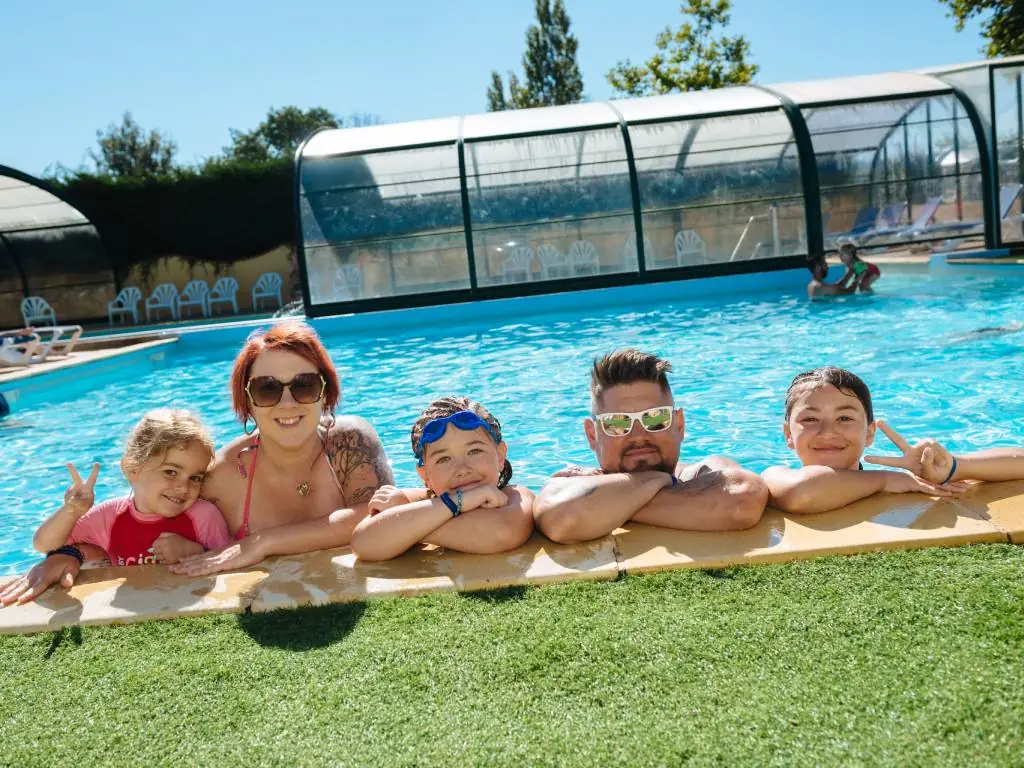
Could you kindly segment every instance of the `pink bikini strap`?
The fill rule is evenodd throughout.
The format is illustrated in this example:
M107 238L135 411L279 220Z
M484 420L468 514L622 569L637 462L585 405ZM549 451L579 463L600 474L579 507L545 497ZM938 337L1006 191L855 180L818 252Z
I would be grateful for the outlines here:
M258 457L258 452L259 442L257 439L252 446L253 452L253 460L248 473L248 481L246 494L243 511L243 521L235 536L235 540L240 540L246 537L250 534L249 527L251 495L253 480L255 476ZM243 475L247 474L240 463L239 468Z

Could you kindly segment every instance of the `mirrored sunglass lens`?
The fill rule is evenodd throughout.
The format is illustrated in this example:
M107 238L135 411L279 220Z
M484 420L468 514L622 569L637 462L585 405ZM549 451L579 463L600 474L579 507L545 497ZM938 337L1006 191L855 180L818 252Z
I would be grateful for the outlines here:
M632 418L626 414L609 414L601 417L602 428L610 435L620 436L629 433L632 427Z
M274 405L280 401L283 391L283 387L282 383L272 377L259 377L251 380L249 387L250 394L255 404L264 407Z
M304 404L308 404L316 401L320 397L321 383L320 378L318 374L299 374L293 380L290 386L290 390L293 398L298 402Z
M641 423L648 431L652 432L663 431L669 427L671 420L671 409L652 409L644 413L641 418Z

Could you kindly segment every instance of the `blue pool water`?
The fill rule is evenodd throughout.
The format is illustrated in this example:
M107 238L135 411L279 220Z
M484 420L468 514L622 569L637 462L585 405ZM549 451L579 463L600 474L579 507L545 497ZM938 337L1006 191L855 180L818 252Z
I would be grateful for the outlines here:
M441 321L446 312L423 310L415 330L324 335L343 384L343 411L367 416L381 435L400 484L418 485L407 432L418 412L435 396L462 392L483 401L503 422L517 481L536 489L564 463L591 461L580 423L587 414L588 367L593 357L618 346L634 345L660 353L674 364L672 383L687 416L684 461L712 453L728 454L756 470L791 459L781 435L783 394L793 374L827 362L850 368L869 382L877 411L910 438L941 437L955 450L1024 443L1024 406L1019 395L1024 354L1024 332L964 339L972 330L1024 321L1020 280L1004 277L952 277L888 270L876 293L810 304L798 287L704 300L686 299L644 305L642 297L626 305L562 314L516 317L517 300L497 303L487 320ZM200 412L221 443L241 433L230 411L226 384L237 343L198 352L194 343L159 362L131 369L116 379L102 377L86 395L55 389L51 402L25 406L0 424L0 575L25 569L35 558L30 539L38 523L59 504L67 481L66 460L86 468L93 460L102 462L98 499L128 490L117 468L122 440L140 413L156 406L190 407Z

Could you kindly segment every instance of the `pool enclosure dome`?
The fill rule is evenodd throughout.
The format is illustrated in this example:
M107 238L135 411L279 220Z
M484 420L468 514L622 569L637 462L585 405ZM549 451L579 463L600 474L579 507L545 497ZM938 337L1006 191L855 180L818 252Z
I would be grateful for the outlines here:
M950 67L609 101L316 132L297 151L295 177L298 254L307 313L314 315L789 268L848 239L867 247L920 249L936 243L976 241L990 248L1021 240L1020 73L1024 57Z
M24 324L20 308L21 301L26 297L44 295L62 320L67 322L106 316L106 303L115 291L114 268L96 229L84 215L56 189L44 181L12 168L0 165L0 328L18 327Z

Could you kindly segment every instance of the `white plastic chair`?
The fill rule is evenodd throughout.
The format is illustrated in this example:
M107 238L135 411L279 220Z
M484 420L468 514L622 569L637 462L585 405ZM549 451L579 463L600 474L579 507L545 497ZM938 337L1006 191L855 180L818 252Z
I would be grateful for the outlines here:
M151 320L151 313L165 309L169 311L173 320L178 319L178 291L176 286L172 283L164 283L157 286L146 300L145 303L147 323Z
M573 243L570 248L569 253L572 275L597 274L599 271L599 255L594 245L590 241L580 240Z
M207 296L207 309L212 316L215 304L230 304L235 314L239 312L237 301L238 281L233 277L221 277L214 284Z
M355 300L362 297L362 274L359 266L349 265L343 265L336 268L333 284L333 301Z
M543 244L538 247L536 251L537 257L541 264L542 279L547 279L571 276L569 261L567 256L555 246L550 244Z
M138 305L142 298L141 292L139 288L134 286L129 286L122 289L114 301L108 303L108 316L109 324L113 325L115 315L125 316L130 314L132 318L133 323L138 324L139 320L138 315Z
M681 266L686 265L702 264L706 263L706 245L702 238L692 229L686 229L677 233L674 239L674 248L676 256L677 264Z
M252 307L255 312L258 308L260 299L276 299L278 306L282 306L283 302L281 293L282 287L282 279L279 273L275 272L268 272L260 275L252 289Z
M532 265L534 254L532 247L528 246L519 246L510 251L503 261L503 282L519 282L532 280Z
M626 270L637 271L639 268L635 233L630 233L627 237L624 243L623 257L624 265ZM645 257L645 267L649 270L655 266L655 259L651 242L646 233L643 238L643 242Z
M183 309L186 307L198 306L203 316L207 317L209 313L207 302L209 291L209 287L205 280L196 279L189 282L185 287L178 298L177 306L179 318L183 316Z
M56 325L57 322L55 312L45 299L39 296L31 296L22 300L21 305L21 312L26 326L32 326L41 322L51 325Z

